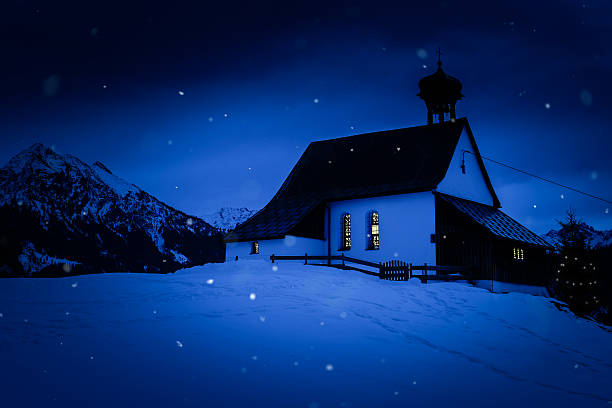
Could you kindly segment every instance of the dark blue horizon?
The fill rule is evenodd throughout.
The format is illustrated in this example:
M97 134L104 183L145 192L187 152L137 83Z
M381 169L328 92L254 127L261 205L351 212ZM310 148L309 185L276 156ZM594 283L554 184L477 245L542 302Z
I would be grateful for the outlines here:
M163 4L138 2L85 5L69 1L51 5L22 1L10 3L0 19L5 62L0 69L1 163L37 141L90 162L101 161L116 174L191 215L207 214L223 206L260 208L269 201L310 141L425 124L426 110L416 93L418 80L435 69L435 51L440 45L445 71L463 81L465 98L457 104L458 116L468 117L482 155L612 200L610 128L612 62L610 49L612 6L605 2L503 2L495 6L478 1L427 4L348 2L333 4L313 2L221 5L216 3L177 2L171 9ZM505 212L540 234L554 227L571 205L587 223L601 229L612 229L611 204L576 194L485 162Z

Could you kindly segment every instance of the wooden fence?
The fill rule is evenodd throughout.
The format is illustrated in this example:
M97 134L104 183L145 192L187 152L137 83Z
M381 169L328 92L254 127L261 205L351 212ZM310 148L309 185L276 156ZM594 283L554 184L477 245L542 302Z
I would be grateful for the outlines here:
M381 279L397 281L405 281L411 278L419 278L424 284L429 280L442 280L446 281L470 279L472 268L463 266L445 266L429 265L426 263L422 265L416 265L398 260L393 260L383 263L376 263L345 256L344 254L327 256L313 256L306 253L303 255L295 255L283 256L271 255L269 259L273 262L280 260L303 260L305 264L328 266L343 269L354 270L371 275L377 276ZM368 267L375 270L362 269L362 266ZM436 272L435 274L428 274L428 270ZM355 264L361 266L358 267L348 264ZM317 263L317 261L325 261L325 263ZM333 261L340 261L340 263L333 263ZM413 273L416 271L420 271L420 273Z

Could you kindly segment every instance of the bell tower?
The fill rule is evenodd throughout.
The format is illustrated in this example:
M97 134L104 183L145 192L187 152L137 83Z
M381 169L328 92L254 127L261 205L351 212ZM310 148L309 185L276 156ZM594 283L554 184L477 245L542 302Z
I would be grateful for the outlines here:
M427 124L434 124L434 116L437 116L439 123L445 122L445 115L448 114L450 120L456 119L455 106L456 102L464 96L461 93L462 85L459 80L445 73L442 69L441 52L438 48L438 68L434 74L424 77L419 82L419 86L420 92L416 95L425 101L427 109Z

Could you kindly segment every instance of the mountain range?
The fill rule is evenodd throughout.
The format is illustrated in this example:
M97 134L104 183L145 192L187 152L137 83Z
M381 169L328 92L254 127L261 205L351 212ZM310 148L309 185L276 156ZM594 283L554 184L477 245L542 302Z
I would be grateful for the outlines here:
M171 272L181 268L224 260L225 252L221 231L202 220L171 207L136 186L115 175L99 161L89 165L69 154L60 154L41 144L34 144L11 159L0 171L0 276L59 276L76 273L123 272Z
M225 232L232 230L238 225L244 222L258 211L246 208L222 207L217 212L203 216L201 218L216 228Z

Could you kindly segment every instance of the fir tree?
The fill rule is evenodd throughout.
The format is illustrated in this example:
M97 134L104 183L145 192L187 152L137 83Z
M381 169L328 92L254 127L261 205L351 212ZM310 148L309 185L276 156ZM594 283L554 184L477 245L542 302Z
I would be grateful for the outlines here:
M560 239L557 245L558 258L554 265L552 289L556 297L567 303L572 311L579 314L589 314L600 307L598 274L597 267L593 261L593 256L585 229L585 224L577 218L575 210L569 209L565 221L559 221L561 228L559 235Z

